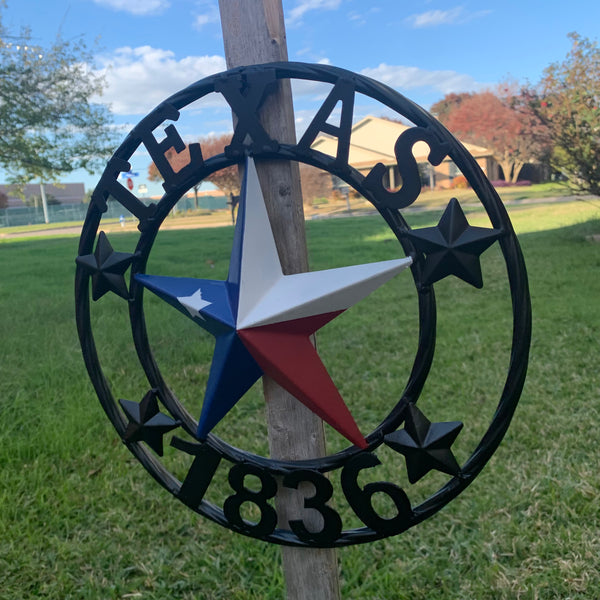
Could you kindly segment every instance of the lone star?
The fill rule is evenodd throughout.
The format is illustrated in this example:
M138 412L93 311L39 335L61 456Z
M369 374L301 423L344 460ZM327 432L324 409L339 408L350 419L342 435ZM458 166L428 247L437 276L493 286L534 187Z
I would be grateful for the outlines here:
M186 296L178 297L177 299L180 303L183 306L187 309L189 313L192 318L196 317L198 318L205 319L202 316L200 311L211 304L211 302L205 301L202 297L202 292L199 288L195 293L190 296Z
M414 404L409 404L407 411L407 415L404 429L386 435L384 440L387 445L405 456L408 476L410 483L415 483L431 470L437 470L454 476L460 472L460 468L450 448L464 425L460 422L431 423Z
M197 433L201 441L262 375L266 374L355 445L365 449L367 444L310 340L310 335L393 277L413 262L408 258L307 273L283 275L254 163L251 159L247 161L227 281L220 281L167 277L138 274L135 279L217 338Z
M159 412L158 402L155 390L151 390L144 397L140 403L121 399L119 401L130 422L122 439L129 442L138 441L145 441L159 456L163 456L163 435L169 431L178 427L180 423Z
M457 199L453 197L449 203L436 227L430 227L412 231L406 234L418 250L426 254L423 277L425 285L430 285L452 274L477 288L481 288L483 283L479 256L501 236L501 230L470 226Z
M94 254L83 255L76 258L76 262L92 274L92 297L95 302L110 290L125 299L129 296L127 285L125 281L124 274L134 258L133 254L118 252L114 251L105 233L100 231Z

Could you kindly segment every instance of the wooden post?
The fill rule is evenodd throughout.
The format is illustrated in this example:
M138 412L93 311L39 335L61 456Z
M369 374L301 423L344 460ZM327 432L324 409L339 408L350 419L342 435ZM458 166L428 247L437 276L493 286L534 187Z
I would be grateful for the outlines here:
M281 0L219 0L219 4L226 58L228 68L246 65L288 60ZM308 271L308 264L298 163L283 161L257 161L257 170L284 274ZM320 457L326 454L323 422L271 379L263 376L263 385L266 402L270 452L273 458L295 460ZM337 553L332 549L282 547L283 564L288 600L339 600ZM261 110L261 123L272 138L288 143L296 144L291 88L289 81L282 81L277 92L268 98ZM288 528L288 519L297 517L301 509L301 496L293 489L278 494L276 501L281 526ZM316 511L309 511L301 516L310 529L310 513ZM321 525L318 520L311 524L318 529Z

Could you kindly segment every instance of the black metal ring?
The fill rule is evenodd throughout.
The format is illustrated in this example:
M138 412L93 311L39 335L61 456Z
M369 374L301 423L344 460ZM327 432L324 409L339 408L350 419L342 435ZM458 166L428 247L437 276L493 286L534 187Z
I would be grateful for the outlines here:
M513 320L513 336L509 369L495 415L485 435L462 469L460 476L454 477L435 494L414 508L409 527L431 516L461 492L477 475L498 446L508 427L524 384L531 331L531 309L524 261L509 218L496 192L468 152L441 124L420 108L390 88L369 78L327 65L311 65L299 63L272 63L235 69L206 78L177 93L162 103L136 126L115 153L113 159L127 162L142 142L142 137L166 116L213 92L225 82L268 72L278 80L297 79L335 84L340 81L350 81L356 93L364 94L390 108L420 127L425 128L448 147L448 154L466 177L485 209L494 228L503 232L499 242L506 263L511 293ZM195 422L166 384L154 359L146 335L141 289L132 276L143 271L160 225L171 209L185 192L212 172L240 161L242 157L220 155L207 161L167 191L152 214L140 225L141 233L132 270L129 307L135 346L152 388L158 388L164 405L192 436L195 431ZM402 424L406 405L417 401L431 367L435 343L436 315L433 287L417 285L419 309L419 338L416 356L409 379L395 407L367 438L370 452L382 443L384 435L394 431ZM296 145L280 143L276 147L252 148L254 158L293 160L317 166L341 178L374 204L408 255L416 251L404 233L411 230L399 210L381 205L364 184L364 176L347 164L340 165L333 157ZM76 279L76 299L77 325L87 369L103 408L119 434L123 436L127 425L103 374L95 347L90 320L89 274L78 264ZM206 442L225 459L256 466L273 474L284 474L300 468L324 473L339 468L360 452L354 447L317 460L290 462L264 458L233 447L211 434ZM158 482L176 496L182 485L162 465L155 456L140 444L132 443L128 447ZM102 216L102 203L91 203L79 243L79 256L91 254ZM331 545L340 546L371 541L386 536L366 527L343 532ZM308 545L290 531L278 529L260 538L267 541L298 546ZM221 525L231 527L220 509L202 500L196 511ZM419 264L412 266L415 283L421 280Z

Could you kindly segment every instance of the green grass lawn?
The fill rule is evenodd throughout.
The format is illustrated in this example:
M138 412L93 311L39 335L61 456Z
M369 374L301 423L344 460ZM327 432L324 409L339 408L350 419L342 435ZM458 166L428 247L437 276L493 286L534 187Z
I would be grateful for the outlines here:
M8 600L201 599L281 599L284 593L279 549L229 532L200 518L161 489L123 447L101 409L85 372L74 324L73 285L77 240L70 237L0 244L0 598ZM348 599L594 599L600 589L600 475L598 457L600 442L600 241L600 208L588 202L513 207L510 212L521 242L530 277L534 322L529 374L523 396L505 440L486 468L468 489L433 518L395 538L339 551L343 598ZM468 425L455 444L459 462L466 459L490 420L505 375L510 341L510 314L503 262L495 246L483 255L484 288L478 291L455 279L437 283L439 336L433 368L419 406L438 421L461 419ZM376 291L367 311L360 304L319 332L319 350L363 430L375 425L403 389L415 348L416 310L409 276ZM170 374L170 383L197 413L212 347L200 331L189 333L189 322L147 295L149 335L162 370ZM308 222L311 263L315 269L396 257L399 247L382 221L374 216ZM233 228L160 232L148 272L218 278L226 274ZM101 361L117 396L134 400L144 381L131 343L121 299L105 297L94 305L93 320ZM236 408L230 426L216 430L228 441L259 453L266 450L261 396L255 388ZM379 478L403 485L403 463L386 457ZM445 478L431 473L410 494L428 496ZM116 250L131 251L138 235L118 232L110 236ZM410 224L420 227L436 224L440 212L413 214ZM182 272L181 257L197 256L195 272ZM487 224L482 214L474 210L467 215L473 224ZM344 444L328 429L330 449Z
M499 188L497 190L504 203L508 204L530 200L534 200L553 197L558 198L567 196L571 196L573 192L564 184L551 182L535 184L528 186L511 186ZM431 209L443 207L446 205L449 193L458 198L462 204L477 203L479 202L473 190L469 188L465 189L441 190L424 190L419 197L419 207Z

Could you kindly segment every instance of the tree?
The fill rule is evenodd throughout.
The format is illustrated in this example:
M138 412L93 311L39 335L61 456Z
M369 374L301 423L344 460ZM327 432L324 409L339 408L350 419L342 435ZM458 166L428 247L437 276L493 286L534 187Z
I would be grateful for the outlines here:
M237 166L233 165L218 171L205 178L230 197L239 195L240 191L240 187L239 176ZM223 153L225 147L231 142L232 134L225 134L220 136L211 136L199 139L199 143L201 147L203 157L205 160L213 156ZM166 156L174 171L178 171L190 162L190 157L187 145L184 150L178 153L172 149L167 152ZM148 178L152 181L160 181L163 179L155 164L151 163L148 168ZM199 184L194 187L196 202L196 208L198 208L198 200L197 193Z
M8 204L8 198L7 194L1 191L0 192L0 209L2 209L7 208Z
M548 140L545 127L539 119L518 97L513 95L509 87L501 86L496 94L491 91L469 94L450 94L431 108L432 112L437 113L439 119L450 131L465 141L485 147L491 151L494 158L502 168L505 180L515 183L525 163L543 159L548 151Z
M462 102L462 101L471 97L471 93L465 93L448 93L443 99L432 105L430 112L443 123L446 121L450 113L457 108Z
M600 50L597 43L581 37L576 33L570 33L569 37L572 41L572 46L564 61L553 63L545 69L543 77L538 86L524 90L528 105L535 114L547 126L554 148L550 160L552 166L567 177L571 186L577 191L600 195Z
M24 204L27 206L33 206L37 209L43 202L42 194L33 194L24 198ZM54 195L50 194L45 194L46 200L47 205L59 205L62 203Z
M0 167L6 171L13 182L22 184L34 180L45 182L56 181L61 175L82 167L90 172L111 153L113 146L113 134L110 127L111 117L107 108L94 103L93 99L102 93L103 81L95 76L90 66L93 57L83 41L65 41L59 38L51 45L45 48L32 43L30 33L26 30L14 36L3 27L0 13ZM4 6L0 2L0 12Z

